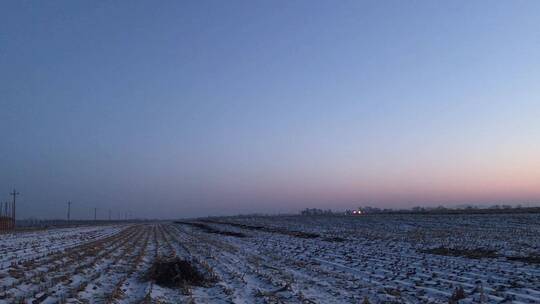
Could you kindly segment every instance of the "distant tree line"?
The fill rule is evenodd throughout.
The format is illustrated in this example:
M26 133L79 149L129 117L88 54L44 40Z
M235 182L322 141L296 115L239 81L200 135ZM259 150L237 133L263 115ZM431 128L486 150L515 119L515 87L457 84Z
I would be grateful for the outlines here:
M307 208L301 211L301 215L307 216L311 216L330 215L338 215L329 209L325 210L314 208Z
M143 220L139 219L123 220L73 220L69 221L61 219L42 219L30 218L26 219L17 220L17 227L22 229L27 228L31 229L34 228L42 229L43 228L50 228L54 227L58 228L65 227L85 226L100 225L106 225L118 223L131 223L138 222L136 223L151 221L153 220Z
M480 214L503 213L540 213L540 207L525 207L521 205L515 205L515 206L504 204L498 205L486 206L465 205L454 207L447 207L443 206L431 207L425 207L417 206L406 209L384 209L368 206L364 207L360 207L354 210L337 211L333 211L329 209L325 210L316 208L306 208L299 213L303 216L329 216L352 215L379 214Z

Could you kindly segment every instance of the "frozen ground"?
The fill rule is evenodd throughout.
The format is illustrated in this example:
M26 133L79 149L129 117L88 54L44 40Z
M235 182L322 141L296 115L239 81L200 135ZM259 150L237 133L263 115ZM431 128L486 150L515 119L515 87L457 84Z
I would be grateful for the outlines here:
M61 229L40 232L0 235L0 303L320 303L450 303L540 303L540 269L537 258L540 254L540 216L536 215L388 215L357 217L235 217L167 223ZM204 286L162 287L146 276L154 261L175 257L190 261L209 281Z

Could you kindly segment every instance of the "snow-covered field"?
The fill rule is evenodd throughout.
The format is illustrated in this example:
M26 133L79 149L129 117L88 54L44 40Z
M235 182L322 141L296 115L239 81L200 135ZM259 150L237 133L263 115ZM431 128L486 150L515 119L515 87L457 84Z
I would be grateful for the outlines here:
M540 215L376 215L361 217L235 217L167 223L139 224L62 229L37 232L0 235L0 303L342 303L450 303L454 297L457 303L540 303L540 265L537 258L540 254ZM203 286L164 287L150 279L147 273L156 260L166 260L172 257L188 260L207 280Z

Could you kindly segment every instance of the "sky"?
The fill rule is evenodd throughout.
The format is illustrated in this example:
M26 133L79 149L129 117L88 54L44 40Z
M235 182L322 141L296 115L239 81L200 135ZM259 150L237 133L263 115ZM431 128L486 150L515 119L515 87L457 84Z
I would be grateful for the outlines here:
M11 188L19 189L18 217L64 218L68 201L72 201L72 218L91 218L95 207L102 219L110 209L114 217L129 211L136 217L169 218L260 212L273 213L295 212L307 207L341 210L368 205L384 208L469 204L540 203L540 1L64 1L0 1L0 201L8 201Z

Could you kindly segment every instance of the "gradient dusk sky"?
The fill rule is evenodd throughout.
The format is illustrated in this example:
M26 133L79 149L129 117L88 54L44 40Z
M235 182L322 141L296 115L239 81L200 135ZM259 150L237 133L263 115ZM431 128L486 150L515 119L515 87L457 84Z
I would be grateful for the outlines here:
M96 206L102 217L109 208L115 214L131 210L135 215L167 218L257 212L294 212L307 207L343 209L364 205L391 207L540 202L540 1L273 1L0 1L0 201L7 201L14 185L20 192L19 217L65 217L66 201L73 201L74 218L89 218Z

